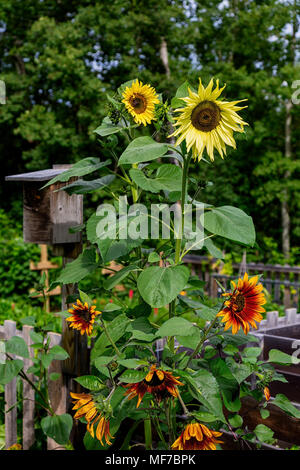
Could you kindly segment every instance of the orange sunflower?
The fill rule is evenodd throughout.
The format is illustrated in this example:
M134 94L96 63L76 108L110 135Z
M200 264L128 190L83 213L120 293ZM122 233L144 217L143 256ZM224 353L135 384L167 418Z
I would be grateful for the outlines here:
M74 419L79 419L83 417L87 420L87 430L94 439L95 433L94 427L96 424L96 437L100 442L103 446L103 436L107 444L111 446L110 438L113 439L113 437L110 433L109 426L109 421L102 413L98 411L96 402L94 400L92 395L88 393L72 393L71 391L70 395L76 401L73 401L74 405L73 410L77 410L74 416Z
M248 275L246 272L243 279L239 278L237 285L231 280L234 289L232 293L225 293L224 296L228 296L230 298L224 302L224 308L216 315L223 317L222 322L225 322L225 331L232 327L232 334L236 334L241 327L246 335L250 331L250 326L257 328L256 322L260 322L263 318L261 313L266 311L262 306L267 302L262 291L263 287L261 283L258 283L258 276L255 276L248 280Z
M185 428L181 434L171 447L174 450L216 450L216 444L223 442L218 440L217 441L217 437L221 436L222 432L218 432L208 429L205 425L198 423L189 423Z
M156 399L159 402L169 394L173 396L173 397L177 397L178 395L177 385L183 385L179 380L178 382L178 377L174 377L171 372L169 372L156 368L156 365L152 365L148 373L144 379L140 382L131 384L124 385L124 387L129 389L125 393L125 395L128 395L129 400L133 399L136 396L138 396L137 408L139 406L145 393L149 393L153 395Z
M264 390L264 394L267 402L268 401L270 400L270 391L268 387L265 387Z
M72 305L72 308L67 311L72 314L70 317L66 318L66 321L70 322L70 327L79 330L82 336L85 332L87 335L91 335L94 321L96 316L101 314L101 312L96 310L96 306L94 305L90 307L87 302L83 303L77 298L77 305L75 304Z

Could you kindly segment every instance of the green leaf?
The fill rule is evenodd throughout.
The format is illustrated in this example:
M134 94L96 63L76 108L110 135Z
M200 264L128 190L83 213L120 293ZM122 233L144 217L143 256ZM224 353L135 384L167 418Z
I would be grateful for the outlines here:
M104 281L103 285L106 290L109 290L113 288L117 285L128 276L131 272L136 271L140 269L139 267L134 265L130 265L130 266L125 267L119 271L119 272L114 275L109 277Z
M136 319L132 321L131 321L127 328L127 331L132 333L131 340L136 339L141 341L150 342L154 340L155 338L154 332L156 331L154 329L147 318L143 317L140 317Z
M53 360L54 359L52 355L47 353L42 353L41 356L41 362L44 368L47 370Z
M129 369L123 373L119 378L120 382L129 383L136 383L141 381L146 377L147 373L147 370L146 372L141 370L133 370Z
M119 165L128 164L133 164L142 162L146 162L152 160L162 157L168 150L168 146L167 144L155 142L151 137L146 136L142 137L139 137L133 140L128 146L122 154L119 160Z
M189 321L182 317L173 317L168 320L164 322L162 326L159 329L156 334L157 337L174 336L178 335L183 336L188 336L194 333L194 325Z
M97 229L99 223L103 218L103 216L98 216L97 214L93 214L89 219L87 223L87 238L92 243L97 243L103 262L105 263L125 255L135 248L141 245L143 239L141 238L133 239L128 236L123 239L119 239L120 230L122 230L131 223L138 219L137 217L120 218L110 225L108 230L102 233L101 231Z
M185 101L184 101L179 98L184 98L189 96L188 89L188 88L192 88L186 80L183 84L182 83L178 89L177 89L175 97L171 99L171 105L173 109L177 108L181 108L185 106L187 106L186 105Z
M184 378L187 383L188 383L191 394L207 408L209 412L216 416L217 418L223 422L226 422L223 412L223 406L221 398L220 390L217 382L215 378L212 373L204 369L201 369L191 376L190 373L177 370L176 371L177 374Z
M13 378L17 376L21 369L23 368L24 364L22 360L16 359L18 360L7 360L4 364L0 364L0 384L5 385L9 383Z
M113 341L116 342L124 335L127 327L130 321L125 314L121 314L116 317L112 322L106 323L106 327ZM92 350L91 355L92 360L93 360L104 353L106 347L110 345L110 343L104 331L102 333L95 343L95 344Z
M275 405L290 415L296 418L300 419L300 412L291 402L284 394L277 394L272 402L272 405Z
M114 359L114 355L110 356L102 356L98 357L94 360L94 364L97 369L102 368L100 367L106 366L111 363ZM114 352L113 354L115 354Z
M79 289L80 301L81 299L82 303L87 303L89 307L93 304L92 300L89 295L84 292L83 291Z
M217 358L209 361L209 366L219 385L226 408L230 411L235 412L239 411L241 407L241 403L239 397L239 384L224 360L220 358Z
M189 275L189 271L187 267L182 265L177 266L172 266L166 267L152 266L145 269L140 275L138 279L138 289L142 297L151 307L158 308L166 305L176 298L179 293L183 290L188 281Z
M270 412L266 409L262 408L260 410L260 414L262 418L262 419L266 419L270 416Z
M151 263L155 263L160 261L160 257L157 252L153 252L149 254L148 258L148 262Z
M79 383L80 385L89 390L95 391L99 391L104 388L105 388L105 386L102 382L97 376L91 375L86 375L75 378L75 381Z
M212 422L217 421L218 419L214 414L202 411L198 412L194 412L192 413L193 415L198 421L203 422L209 423Z
M6 343L6 352L10 354L12 354L26 358L30 358L29 357L28 347L23 338L15 336L12 336Z
M259 441L270 444L274 442L274 437L273 439L274 433L269 427L268 427L262 424L260 424L256 426L256 427L253 431Z
M232 374L240 385L244 380L250 376L252 372L252 368L251 364L243 363L242 364L238 363L232 358L226 358L226 363L230 370Z
M223 207L214 208L207 210L199 217L205 229L214 234L248 245L253 246L255 242L255 230L252 218L240 209L230 206L221 206Z
M176 338L180 345L181 345L187 348L196 349L196 348L199 343L201 338L201 334L199 328L192 326L191 333L187 336L183 336L182 337L181 332L176 334Z
M129 172L132 179L138 186L146 191L149 191L153 193L157 193L162 190L169 191L180 191L181 187L182 173L182 169L174 164L164 164L159 167L156 174L155 178L147 178L142 170L133 168Z
M131 359L118 359L118 363L123 366L129 369L134 369L140 366L141 366L142 363L143 365L145 361L141 361L140 359L129 358Z
M284 364L288 365L293 364L298 364L300 363L300 359L294 356L289 355L276 349L273 349L269 351L269 355L268 362L279 364Z
M68 357L69 359L69 354L60 346L59 345L55 345L50 349L48 354L49 354L56 360L66 360Z
M59 373L51 372L49 376L50 380L54 381L58 380L61 376L61 374Z
M100 162L99 158L89 157L83 159L76 163L70 168L53 178L48 182L44 185L42 189L57 182L67 182L70 178L84 176L93 172L105 166L110 162L109 160L102 162Z
M101 190L111 184L115 179L115 175L106 175L94 180L86 181L88 180L79 179L73 182L68 185L61 188L56 191L66 191L69 195L76 194L85 194L97 190Z
M30 332L30 336L31 340L35 343L43 343L43 338L42 334L36 332L32 330Z
M70 433L72 428L73 422L72 416L68 414L64 414L60 415L48 416L41 420L41 426L43 431L47 436L51 438L59 444L63 445L67 443L69 440Z
M58 284L60 283L65 284L74 283L79 281L96 270L97 266L95 248L88 248L73 261L67 264L65 268L62 271L59 276L53 284Z
M212 238L208 238L204 240L204 246L213 257L219 259L224 259L225 257L225 256L221 250L215 245L211 239Z
M103 313L107 312L111 312L119 310L123 309L122 308L121 306L114 303L109 303L107 304L106 304L102 310Z
M243 423L243 419L240 415L236 414L230 418L229 419L229 423L230 423L232 427L236 428L241 427Z
M95 133L102 137L117 133L125 129L122 125L114 125L110 120L108 117L105 117L102 122L100 126L95 129L94 132Z
M260 347L248 347L243 350L243 355L248 358L251 357L256 358L260 355L262 351Z

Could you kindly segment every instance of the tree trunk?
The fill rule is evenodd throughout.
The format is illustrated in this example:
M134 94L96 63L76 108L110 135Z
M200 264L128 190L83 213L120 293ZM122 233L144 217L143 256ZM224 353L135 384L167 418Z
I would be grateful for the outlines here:
M283 190L281 205L282 229L282 247L283 253L285 258L288 259L290 254L290 219L288 202L289 196L287 186ZM290 100L288 100L285 105L286 112L285 127L285 158L290 159L292 154L291 149L291 121L292 123L291 114L292 104ZM284 182L288 180L290 176L290 171L287 170L284 175Z
M170 71L168 57L168 50L166 41L164 37L161 38L160 53L160 57L165 69L165 71L167 78L170 78Z

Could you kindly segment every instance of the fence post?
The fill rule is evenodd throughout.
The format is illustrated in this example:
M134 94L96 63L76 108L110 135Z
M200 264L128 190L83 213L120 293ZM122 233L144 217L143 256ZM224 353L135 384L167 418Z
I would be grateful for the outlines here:
M33 444L35 440L34 422L35 408L35 391L27 381L23 379L23 450L28 450ZM33 326L24 325L22 330L23 338L26 343L28 347L30 359L24 358L24 371L27 372L27 369L33 365L31 358L34 356L34 351L30 347L33 342L30 337L30 332L34 330ZM34 382L34 374L27 374L29 379Z
M285 321L287 325L290 324L292 324L296 322L297 309L295 308L290 308L285 310Z
M13 445L17 443L17 409L15 405L17 400L16 387L16 378L15 378L5 386L5 445L6 449ZM4 337L6 341L16 334L16 322L9 320L4 320Z
M267 328L269 328L276 327L278 323L278 311L270 311L272 312L267 312Z
M53 411L58 415L66 413L67 407L67 395L66 386L64 378L62 371L62 361L58 360L53 360L49 368L49 377L51 373L60 373L60 378L54 381L50 379L48 383L48 388L49 398ZM50 340L50 347L61 344L61 335L56 333L50 332L48 336ZM52 439L48 437L47 442L47 450L64 450L64 448L58 444Z

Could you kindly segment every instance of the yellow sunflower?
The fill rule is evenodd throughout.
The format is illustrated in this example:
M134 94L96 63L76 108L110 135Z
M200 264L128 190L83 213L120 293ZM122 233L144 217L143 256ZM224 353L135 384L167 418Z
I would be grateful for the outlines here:
M200 161L202 157L205 147L211 160L214 161L214 149L216 148L223 159L223 154L226 154L226 144L236 149L236 144L233 136L233 132L244 132L244 127L246 124L236 112L246 107L237 106L237 104L244 100L230 102L217 99L220 95L225 87L219 88L219 80L216 81L216 87L213 91L213 79L211 79L207 87L204 88L199 78L198 94L188 88L189 97L181 98L187 105L174 111L181 114L175 118L175 126L178 127L170 137L174 136L177 137L176 146L185 140L187 147L187 151L192 150L193 158Z
M158 104L159 102L158 96L154 88L147 84L143 86L143 83L137 80L132 83L131 87L126 87L126 88L122 95L124 99L122 101L125 105L129 113L133 116L134 120L138 125L142 124L145 126L153 120L155 120L154 113L155 104Z

